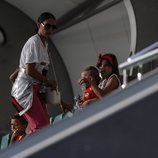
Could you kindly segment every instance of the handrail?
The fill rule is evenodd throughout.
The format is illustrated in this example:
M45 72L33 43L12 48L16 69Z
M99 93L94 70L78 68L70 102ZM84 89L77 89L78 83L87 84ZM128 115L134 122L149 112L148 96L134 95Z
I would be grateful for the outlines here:
M120 70L127 69L131 68L131 67L140 65L141 64L147 63L147 62L152 60L158 58L158 48L156 49L151 51L146 54L136 57L138 58L132 59L128 58L128 61L120 64L119 67Z
M131 56L129 57L132 59L133 59L139 56L147 53L158 48L158 41L155 42L147 47L143 49Z
M40 131L39 133L37 132L33 134L28 137L23 141L16 143L6 150L0 153L0 158L5 158L9 157L16 158L33 157L34 154L39 153L45 150L48 152L47 148L48 149L53 150L53 146L58 145L57 143L61 143L69 137L70 137L81 131L82 131L87 128L90 127L100 121L100 122L109 117L122 110L124 110L138 102L158 92L158 84L157 80L158 76L158 73L153 73L150 78L138 83L137 84L130 87L123 91L118 90L117 93L113 93L113 94L106 97L99 101L94 103L96 105L89 106L84 110L80 113L76 113L71 119L66 119L57 124L52 125L54 126L49 126L49 128L45 128Z
M126 62L120 64L119 66L119 70L123 71L123 83L122 88L125 88L127 84L127 70L129 70L131 68L138 66L141 68L142 68L142 65L154 59L157 59L158 57L158 48L157 48L153 50L148 52L147 53L139 56L133 59L129 58L128 59ZM142 80L141 79L142 74L140 73L138 73L137 76L138 80Z

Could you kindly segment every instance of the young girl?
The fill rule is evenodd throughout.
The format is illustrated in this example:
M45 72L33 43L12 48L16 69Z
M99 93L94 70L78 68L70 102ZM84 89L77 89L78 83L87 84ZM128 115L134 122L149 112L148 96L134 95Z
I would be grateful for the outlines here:
M119 75L118 64L116 56L113 54L106 54L102 55L100 54L98 58L97 65L98 68L102 79L101 80L101 81L98 86L93 78L92 77L89 81L90 85L91 83L91 87L96 95L100 99L106 95L110 93L116 89L120 86L121 86L121 81L120 83Z

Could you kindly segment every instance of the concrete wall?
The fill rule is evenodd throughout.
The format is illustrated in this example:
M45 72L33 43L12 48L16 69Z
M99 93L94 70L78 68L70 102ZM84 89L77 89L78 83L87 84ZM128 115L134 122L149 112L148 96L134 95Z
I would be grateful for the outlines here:
M131 0L131 4L132 3L136 18L137 30L137 38L136 47L136 51L138 51L148 46L158 40L157 32L158 28L158 23L157 19L158 11L158 1L156 0Z
M157 41L158 41L157 31L158 25L157 17L158 13L158 1L156 0L131 0L133 7L136 19L137 32L136 47L136 52L141 50L152 44ZM153 60L153 61L148 63L143 66L143 68L142 72L147 72L157 67L158 67L158 60Z

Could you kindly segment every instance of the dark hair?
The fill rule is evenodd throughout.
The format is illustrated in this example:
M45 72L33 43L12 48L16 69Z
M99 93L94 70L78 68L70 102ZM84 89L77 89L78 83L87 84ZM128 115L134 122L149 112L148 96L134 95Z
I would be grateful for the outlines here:
M113 73L119 76L119 74L118 63L117 58L114 54L108 53L107 54L101 55L98 57L97 66L98 68L101 64L102 60L106 60L108 65L110 65L112 68L112 73Z
M21 116L17 113L13 115L9 118L12 119L16 119L20 121L22 123L20 124L27 125L28 124L26 120L25 120L23 116Z
M93 66L89 66L87 67L82 71L89 71L91 76L95 77L95 78L97 82L98 85L100 80L101 79L99 75L99 72L97 68Z
M55 20L56 20L55 16L52 14L48 12L46 12L42 13L38 18L37 20L40 24L41 23L48 19L53 18Z
M113 64L111 64L112 68L112 73L114 73L119 76L119 72L118 65L117 57L113 54L106 54L108 55L112 58Z

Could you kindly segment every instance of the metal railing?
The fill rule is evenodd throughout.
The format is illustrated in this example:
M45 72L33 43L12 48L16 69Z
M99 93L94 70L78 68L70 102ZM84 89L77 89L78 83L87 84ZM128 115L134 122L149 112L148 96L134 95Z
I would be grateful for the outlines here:
M155 49L150 51L142 55L142 53L139 57L139 53L136 58L130 59L132 58L127 58L129 59L125 62L120 64L119 66L119 70L122 72L123 76L123 83L122 88L125 88L127 84L127 71L137 66L141 69L143 67L143 63L144 64L155 59L158 59L158 48ZM140 80L141 80L141 78L142 74L140 73L137 74L137 79Z

